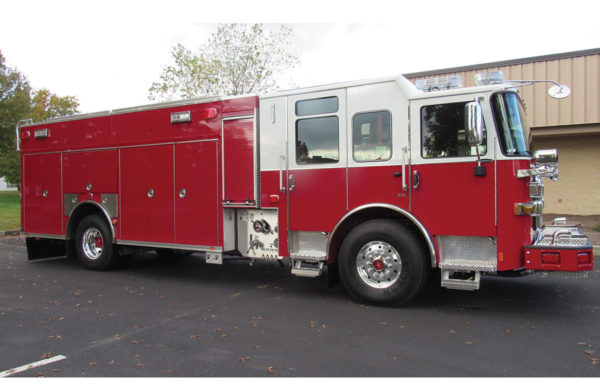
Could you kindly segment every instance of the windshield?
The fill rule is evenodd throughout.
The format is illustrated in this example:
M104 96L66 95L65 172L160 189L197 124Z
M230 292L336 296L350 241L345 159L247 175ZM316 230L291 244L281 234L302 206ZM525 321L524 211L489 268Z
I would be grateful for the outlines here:
M530 156L529 148L531 141L531 133L526 118L525 111L520 99L516 93L509 92L507 93L498 93L492 97L492 107L495 121L498 128L498 134L503 153L510 156Z

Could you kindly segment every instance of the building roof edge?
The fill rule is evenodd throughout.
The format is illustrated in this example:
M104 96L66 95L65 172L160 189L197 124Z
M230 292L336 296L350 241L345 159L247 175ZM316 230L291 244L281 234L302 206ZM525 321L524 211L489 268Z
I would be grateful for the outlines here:
M558 60L568 58L600 54L600 48L593 48L595 49L590 49L568 52L545 55L493 62L470 65L448 68L403 74L407 78L425 77L437 75L470 71L482 69L524 64L545 61Z

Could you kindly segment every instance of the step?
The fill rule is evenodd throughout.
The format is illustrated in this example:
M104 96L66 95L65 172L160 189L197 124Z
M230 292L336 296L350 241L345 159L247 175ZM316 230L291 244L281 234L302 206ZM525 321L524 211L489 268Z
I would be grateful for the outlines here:
M442 270L441 279L441 286L449 289L466 290L471 291L479 289L480 285L480 272L477 271L473 272L473 276L468 279L453 277L456 271L448 270ZM462 273L468 273L471 271L465 271Z
M293 275L304 277L317 277L321 275L323 270L324 262L322 261L317 262L311 261L307 261L303 259L292 259L292 267L291 271Z
M484 260L462 259L443 259L439 265L440 269L445 270L468 272L495 272L497 269L497 263L495 259L491 260Z

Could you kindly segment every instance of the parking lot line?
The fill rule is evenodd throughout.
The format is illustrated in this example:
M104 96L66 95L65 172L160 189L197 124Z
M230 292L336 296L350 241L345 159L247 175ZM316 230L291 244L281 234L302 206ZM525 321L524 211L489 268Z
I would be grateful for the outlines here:
M58 355L51 358L45 359L32 363L27 364L19 367L0 372L0 378L5 377L37 367L53 363L67 358L63 355Z

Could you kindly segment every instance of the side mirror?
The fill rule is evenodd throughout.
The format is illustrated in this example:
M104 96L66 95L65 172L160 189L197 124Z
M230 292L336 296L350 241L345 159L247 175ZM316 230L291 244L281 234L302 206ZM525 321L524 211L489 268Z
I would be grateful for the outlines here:
M474 102L470 102L465 105L465 127L467 136L468 144L471 146L478 146L482 144L483 140L483 121L482 110L481 106L478 101Z
M540 165L552 165L558 163L558 153L556 149L549 149L545 150L541 150L534 152L533 158L536 163Z

